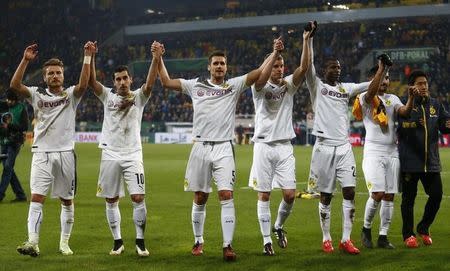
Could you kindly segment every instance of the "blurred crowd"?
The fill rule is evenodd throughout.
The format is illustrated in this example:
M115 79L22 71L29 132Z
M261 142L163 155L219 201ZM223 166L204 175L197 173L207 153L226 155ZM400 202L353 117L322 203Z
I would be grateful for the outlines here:
M141 16L127 18L127 24L133 25L163 23L213 19L219 20L240 17L247 17L271 15L282 14L292 14L310 12L330 11L348 8L350 9L369 8L388 7L404 5L409 5L434 4L448 2L448 0L420 0L412 1L390 0L291 0L287 1L271 0L258 1L248 0L242 0L238 1L223 1L223 4L197 6L193 9L184 8L180 5L178 9L167 9L163 8L152 10ZM193 3L186 2L186 8Z
M87 9L82 6L85 1L69 1L43 1L38 7L31 1L10 2L7 15L0 17L0 91L5 90L14 71L22 56L24 47L33 42L39 43L39 59L30 65L27 72L28 79L35 72L40 79L40 67L47 58L60 57L65 63L65 81L67 86L75 84L78 80L82 57L83 45L86 40L104 40L124 23L112 10L94 9ZM394 85L398 94L402 94L401 86L411 71L415 69L424 69L430 76L430 91L448 107L449 99L449 37L450 17L439 17L427 18L419 17L415 18L328 24L323 25L319 23L319 29L314 39L315 62L316 70L321 74L321 64L327 58L335 56L340 60L342 68L341 80L345 82L358 82L362 80L357 64L373 49L405 48L416 47L431 47L438 48L427 63L396 63L392 69L393 78L399 83ZM244 74L258 67L263 61L266 54L271 53L272 39L282 35L286 49L283 54L285 61L285 75L290 74L299 64L302 45L302 26L291 27L269 27L200 32L165 34L150 37L144 42L135 42L120 46L100 46L96 59L97 74L98 80L107 86L112 86L112 72L115 66L136 61L147 61L151 60L150 45L154 39L164 43L166 50L164 59L204 58L217 49L225 50L228 57L228 77ZM189 97L180 93L164 90L157 81L150 101L145 108L143 120L151 122L192 122L192 103ZM89 91L78 108L77 120L88 122L101 122L103 115L102 104ZM304 85L295 97L294 118L295 122L303 122L311 109L308 91ZM251 92L249 88L241 95L236 112L242 117L248 117L254 114L254 110ZM205 65L204 71L181 72L169 69L170 76L189 79L209 76ZM133 74L134 80L133 88L141 87L147 74ZM287 8L296 1L283 1ZM300 1L307 5L316 1ZM14 19L14 27L7 23ZM274 1L268 1L266 8ZM353 1L340 1L348 3Z

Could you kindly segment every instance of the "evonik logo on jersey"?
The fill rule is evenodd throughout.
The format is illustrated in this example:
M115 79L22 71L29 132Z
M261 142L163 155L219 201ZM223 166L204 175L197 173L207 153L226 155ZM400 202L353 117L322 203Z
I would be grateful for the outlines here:
M228 94L232 92L232 87L229 87L225 89L199 89L197 92L197 96L201 97L206 96L223 96Z
M329 90L325 88L324 87L321 91L321 94L325 96L327 95L333 97L346 99L350 96L349 95L348 93L342 93L331 90Z
M265 95L265 99L270 100L281 100L285 95L287 91L288 90L283 90L283 91L276 93L270 92L266 92Z
M66 98L56 101L46 101L40 100L37 102L37 106L40 108L51 108L56 107L62 105L67 105L70 103L70 99Z

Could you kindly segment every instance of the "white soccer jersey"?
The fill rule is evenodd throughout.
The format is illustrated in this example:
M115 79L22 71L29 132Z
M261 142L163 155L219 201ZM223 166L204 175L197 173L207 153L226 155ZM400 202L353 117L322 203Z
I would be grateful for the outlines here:
M255 106L255 132L252 141L257 142L271 142L281 140L291 139L295 137L295 133L293 129L292 121L293 101L293 97L299 87L293 84L293 74L284 78L284 83L281 87L268 81L266 84L260 91L256 91L255 86L252 86L253 99Z
M81 99L74 96L74 92L75 86L71 86L57 95L53 94L47 89L36 87L27 87L31 97L27 99L34 108L36 122L34 126L34 139L31 152L50 152L74 150L75 124L76 109Z
M364 98L367 92L365 92L360 95L360 103L362 107L363 121L366 131L364 150L364 155L391 155L398 156L396 141L395 123L396 119L396 110L403 105L399 98L395 95L391 94L378 95L385 107L388 120L388 126L383 129L379 124L374 122L372 115L372 105L366 103Z
M311 65L306 74L306 78L307 86L309 90L315 116L313 130L312 134L316 136L332 140L341 144L348 142L349 121L348 110L348 104L351 97L360 93L368 88L370 82L366 82L358 84L352 83L339 83L335 86L328 85L320 80L317 76L313 65Z
M194 111L193 122L193 139L196 141L225 141L234 139L235 115L236 105L240 95L247 87L245 83L247 76L243 76L232 78L219 85L213 84L209 79L202 81L198 78L190 80L180 79L183 93L187 94L192 98Z
M141 88L130 92L130 97L124 97L112 92L111 88L103 87L103 91L98 97L104 105L104 117L102 129L102 133L100 138L99 147L104 150L102 157L103 160L115 160L119 159L124 160L141 160L142 156L141 152L142 148L140 135L143 110L150 96L146 97ZM123 103L131 100L129 106L122 108ZM114 157L116 154L120 154L119 157ZM104 156L106 155L110 158L108 159Z

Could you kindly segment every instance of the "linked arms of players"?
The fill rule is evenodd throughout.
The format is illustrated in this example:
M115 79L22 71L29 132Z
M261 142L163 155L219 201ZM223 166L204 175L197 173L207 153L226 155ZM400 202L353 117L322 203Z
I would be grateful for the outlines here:
M84 94L87 89L89 83L90 75L91 63L96 51L96 42L94 42L88 41L84 46L84 58L82 67L78 84L75 87L74 91L74 95L78 98L84 95Z
M260 68L262 67L262 70L258 78L255 83L255 87L256 91L260 91L265 85L269 79L271 74L272 68L274 64L284 47L284 46L280 36L279 38L274 40L273 43L273 51L264 61ZM250 72L247 77L247 79L250 74ZM257 73L256 71L255 74Z
M264 61L257 69L253 70L247 74L246 81L246 86L252 86L255 82L255 89L260 90L266 84L268 79L269 79L272 68L275 61L278 56L279 52L280 52L285 48L281 40L281 36L280 38L274 40L273 51Z
M158 42L154 41L151 47L152 53L154 58L158 56L159 54L159 61L157 67L158 67L158 71L163 88L176 90L181 92L182 88L182 87L180 79L171 79L168 73L163 61L162 56L165 52L164 45Z

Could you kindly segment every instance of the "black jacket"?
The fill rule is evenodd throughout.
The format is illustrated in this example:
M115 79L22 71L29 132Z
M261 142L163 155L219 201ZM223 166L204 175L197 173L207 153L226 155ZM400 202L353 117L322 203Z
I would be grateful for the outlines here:
M416 98L413 109L409 118L403 118L398 115L398 126L397 131L398 135L400 160L402 172L440 172L441 169L438 146L439 142L439 137L438 130L442 133L450 133L450 129L445 127L445 122L450 119L450 115L441 104L435 98ZM402 101L405 105L407 100L405 96ZM423 126L420 122L420 119L425 119Z

